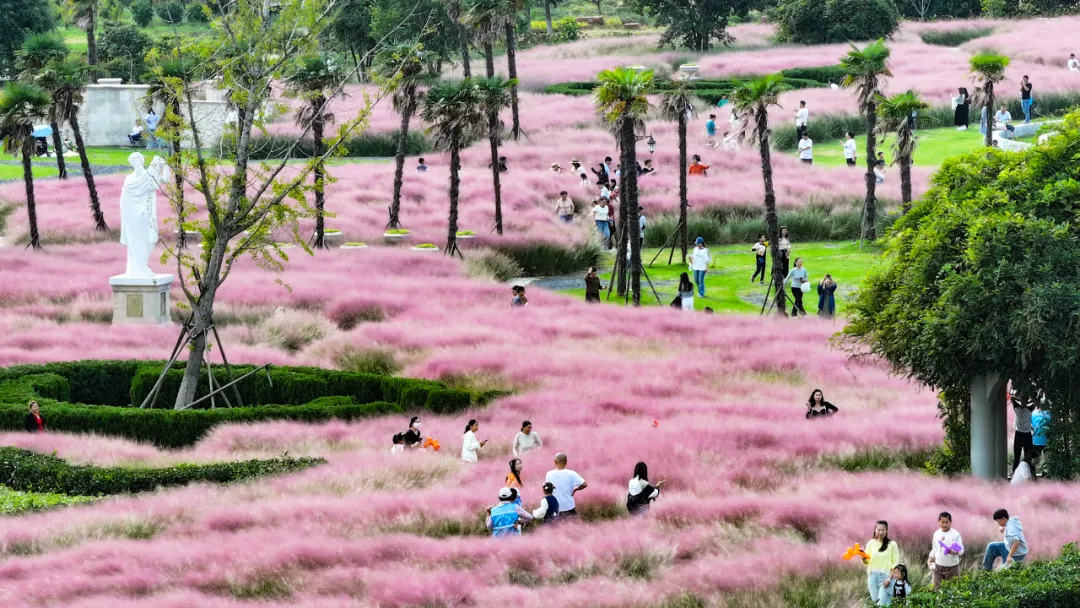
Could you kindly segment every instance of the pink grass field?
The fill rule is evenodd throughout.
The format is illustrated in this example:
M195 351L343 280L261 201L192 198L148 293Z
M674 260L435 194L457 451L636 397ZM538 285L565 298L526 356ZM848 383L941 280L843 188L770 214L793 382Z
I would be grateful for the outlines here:
M1020 486L927 476L906 470L848 473L828 465L822 457L864 450L925 451L943 440L934 391L892 374L880 360L850 358L829 341L840 326L813 318L802 321L691 314L665 308L619 309L530 288L527 308L510 309L509 285L467 277L461 261L381 244L393 164L336 165L327 204L346 240L371 240L370 249L320 251L313 257L295 248L279 279L243 260L219 292L222 338L231 362L337 366L350 355L376 349L393 353L405 375L511 386L514 394L456 416L422 415L424 433L441 441L441 452L390 455L390 437L407 426L408 416L311 425L286 422L220 426L191 448L169 451L108 436L1 433L0 443L103 466L150 466L293 455L322 456L328 464L291 475L230 486L194 485L0 520L0 606L131 607L305 606L440 607L651 607L690 592L715 607L756 592L762 607L785 606L770 590L795 578L843 572L857 590L862 567L839 558L852 542L866 543L876 519L888 519L908 565L924 562L939 511L950 510L972 556L1001 535L989 515L1000 506L1021 517L1033 558L1049 558L1080 537L1080 486L1049 482ZM94 235L84 188L77 180L36 182L45 251L32 252L15 243L27 229L20 184L0 186L0 198L15 204L0 251L0 365L83 359L166 359L180 329L107 325L112 300L107 277L122 272L125 254L116 234ZM549 204L560 188L584 196L575 176L551 174L548 164L616 156L610 136L595 125L589 98L555 98L528 92L522 94L522 123L531 140L505 145L511 169L504 184L505 237L486 235L493 221L486 141L465 150L460 229L474 229L480 238L463 248L501 242L571 242L589 237L588 225L554 225ZM648 462L652 480L667 479L663 493L647 518L610 517L532 530L520 539L495 540L474 533L503 483L514 435L528 418L545 447L524 457L524 502L532 510L555 453L563 450L590 486L578 495L579 510L608 514L625 502L626 485L637 460ZM705 151L703 127L694 125L690 147L714 166L708 179L690 182L694 207L757 207L762 183L756 153ZM818 204L847 205L861 197L861 178L839 169L804 168L786 154L773 155L780 209ZM445 240L446 158L429 154L430 173L419 176L408 159L402 216L416 243ZM660 174L642 179L642 204L652 213L677 207L677 149L673 124L650 120ZM610 40L522 52L544 57L548 71L629 51ZM718 53L700 60L718 73L739 54L751 61L799 61L785 49ZM490 440L476 465L460 462L461 431L470 417L480 421L479 438ZM803 404L814 387L841 410L829 420L806 421ZM119 226L117 200L122 176L98 180L110 225ZM309 336L295 352L278 348L263 329L268 325ZM386 319L343 330L335 322L375 305ZM1051 32L1059 22L999 23L1002 38L1016 31ZM1048 65L1068 50L1039 41ZM923 46L910 30L906 25L896 48ZM635 563L647 563L649 581L631 575ZM916 171L916 191L925 190L929 173ZM883 196L898 198L897 184L889 183ZM762 37L762 25L745 34Z

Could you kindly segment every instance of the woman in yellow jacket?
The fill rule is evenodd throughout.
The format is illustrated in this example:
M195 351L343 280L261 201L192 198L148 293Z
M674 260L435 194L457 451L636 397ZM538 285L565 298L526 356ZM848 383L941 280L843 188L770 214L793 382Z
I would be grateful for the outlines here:
M873 538L866 543L865 551L871 558L862 560L868 569L867 582L871 600L875 606L890 606L892 597L891 588L891 574L893 570L900 562L900 554L898 545L888 537L888 523L883 520L876 522Z

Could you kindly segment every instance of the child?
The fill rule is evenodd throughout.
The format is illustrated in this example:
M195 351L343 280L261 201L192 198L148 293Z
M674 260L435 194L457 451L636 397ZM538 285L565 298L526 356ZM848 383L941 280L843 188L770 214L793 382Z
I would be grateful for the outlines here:
M738 151L740 146L739 145L738 136L729 131L725 131L723 137L723 149L726 151Z
M798 144L798 150L801 162L809 165L813 163L813 142L808 133L804 130L802 133L801 138Z
M707 146L714 149L716 145L715 139L716 133L715 114L710 114L709 119L706 123L707 141Z
M416 168L416 172L428 172L428 167L425 163L425 158L418 158L418 164Z
M892 570L889 589L885 595L881 596L879 605L884 606L890 606L892 602L898 599L906 598L911 594L912 588L908 579L908 571L906 565L900 563Z
M756 257L756 268L751 280L752 284L760 274L761 279L758 284L763 284L764 277L766 276L766 243L764 234L759 234L757 242L752 247L752 252Z
M511 305L513 307L522 307L527 306L528 301L525 295L525 288L522 286L514 286L512 289L513 297Z
M575 158L571 160L571 165L574 172L579 178L581 187L589 187L589 181L586 169L580 163L579 159Z
M949 580L957 577L959 573L960 556L964 555L964 549L961 534L956 530L952 528L952 518L950 512L943 512L938 516L939 530L934 533L931 550L927 563L932 571L933 588L935 592L940 586L942 581ZM954 544L959 546L959 551L953 551Z
M398 454L403 452L405 444L405 440L404 433L395 433L392 438L393 444L391 450L390 449L391 454Z
M543 490L544 496L539 506L532 514L535 520L542 520L546 523L550 523L558 518L559 514L559 504L557 499L553 496L554 486L552 482L546 482L543 486Z
M711 166L702 163L700 155L692 155L692 162L688 169L688 175L700 175L707 178L707 171Z

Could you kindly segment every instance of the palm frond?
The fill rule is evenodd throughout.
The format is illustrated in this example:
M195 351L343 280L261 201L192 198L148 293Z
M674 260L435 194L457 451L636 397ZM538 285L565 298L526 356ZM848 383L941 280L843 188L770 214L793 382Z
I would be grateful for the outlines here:
M696 113L694 102L695 96L685 80L677 79L674 86L669 90L661 94L657 107L661 115L668 120L678 121L682 115L692 120Z
M634 121L635 127L641 125L650 108L648 96L652 89L654 74L652 70L635 70L621 67L613 70L605 70L599 73L597 79L600 84L593 92L594 102L602 121L611 128L615 129L626 120Z
M16 51L16 66L25 80L33 80L36 71L40 70L51 61L62 59L69 53L69 49L62 38L56 33L49 32L38 34L31 34L24 40L21 48Z
M855 89L857 102L860 108L864 108L881 93L882 78L893 76L889 67L890 50L882 38L868 44L861 49L853 45L848 53L840 59L840 65L845 74L840 86Z
M448 150L456 137L459 145L463 147L486 132L487 102L486 94L478 82L485 79L474 79L469 78L459 81L441 81L431 86L424 97L420 117L427 126L427 133L432 137L434 148L442 150Z
M3 138L5 152L10 154L21 150L32 137L34 125L47 117L52 101L48 93L37 85L14 81L8 83L0 93L0 134Z
M970 78L975 86L972 92L972 102L976 105L985 105L988 100L989 94L995 85L1004 79L1006 69L1010 62L1009 57L991 52L981 52L969 58Z
M878 96L877 101L877 114L879 118L877 125L878 133L883 136L896 135L893 146L893 158L911 157L918 140L914 130L913 114L927 110L931 106L922 100L918 93L912 90L907 91L890 97Z
M473 0L469 5L467 11L463 17L463 22L475 31L477 40L482 43L487 42L494 42L505 30L506 24L514 24L515 14L513 6L509 0Z
M775 106L779 107L778 99L784 89L782 74L776 73L757 78L743 81L736 80L730 97L733 108L740 120L740 126L738 136L743 141L759 142L767 136L767 120L769 108Z

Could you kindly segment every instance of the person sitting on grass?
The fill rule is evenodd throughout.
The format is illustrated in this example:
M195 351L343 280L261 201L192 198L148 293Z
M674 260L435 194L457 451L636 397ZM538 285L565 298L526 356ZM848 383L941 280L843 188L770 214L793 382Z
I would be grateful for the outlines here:
M806 402L807 411L805 417L809 419L817 417L828 417L838 412L838 408L832 404L824 400L822 391L819 389L814 389L809 400Z
M517 536L521 534L520 524L529 522L533 520L533 515L524 509L516 502L518 498L517 490L505 487L499 491L499 503L487 510L486 525L487 529L491 531L493 537Z
M392 440L393 444L391 450L390 449L391 454L399 454L404 451L405 445L404 433L397 433L393 435Z

